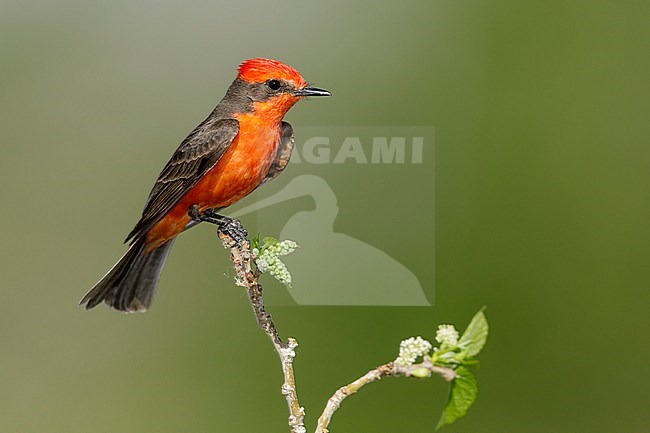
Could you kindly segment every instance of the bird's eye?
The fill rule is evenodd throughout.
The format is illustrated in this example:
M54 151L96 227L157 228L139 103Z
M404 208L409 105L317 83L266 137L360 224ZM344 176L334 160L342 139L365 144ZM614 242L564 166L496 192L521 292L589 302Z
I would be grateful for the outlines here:
M281 84L279 80L270 80L266 83L268 87L268 88L274 91L276 91L280 89L281 88Z

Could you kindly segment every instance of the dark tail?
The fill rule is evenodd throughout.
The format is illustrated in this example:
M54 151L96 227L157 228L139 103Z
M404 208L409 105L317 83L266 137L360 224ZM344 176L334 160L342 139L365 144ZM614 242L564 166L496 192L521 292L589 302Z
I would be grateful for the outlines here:
M151 304L162 268L173 244L174 238L158 248L144 255L145 246L144 239L140 239L135 242L118 262L83 298L80 302L87 309L91 309L103 301L111 307L117 310L127 312L146 311Z

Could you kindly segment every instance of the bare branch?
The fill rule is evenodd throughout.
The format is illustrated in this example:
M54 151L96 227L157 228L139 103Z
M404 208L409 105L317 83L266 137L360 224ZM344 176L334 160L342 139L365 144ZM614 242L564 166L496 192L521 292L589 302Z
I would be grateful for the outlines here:
M249 242L245 241L238 245L231 237L226 234L219 232L219 236L225 248L230 249L231 256L237 275L237 285L245 287L259 327L265 332L273 344L282 365L284 380L281 390L286 399L290 411L289 424L292 433L305 433L304 420L305 410L299 405L296 389L293 365L293 360L298 343L295 339L289 338L283 343L270 314L265 310L263 298L263 289L259 282L260 272L251 265L253 261Z
M370 371L363 376L349 384L337 390L329 400L322 414L319 418L316 430L316 433L328 433L328 427L331 421L332 416L340 406L343 400L356 392L368 383L375 382L383 377L394 376L421 377L429 376L433 373L440 375L448 382L452 380L457 376L454 370L433 365L430 361L425 361L419 364L403 366L398 365L392 362L382 365Z
M292 433L306 433L304 422L305 411L299 404L297 395L293 365L293 361L298 344L296 340L289 337L285 343L281 339L270 314L265 310L263 298L263 289L259 282L259 278L261 274L257 268L253 266L254 261L250 249L250 245L247 240L238 245L229 235L219 232L219 236L225 248L230 249L231 257L237 274L236 284L246 289L253 310L259 327L265 332L271 341L280 359L282 365L284 380L281 390L286 399L290 414L289 419L289 425ZM419 364L402 365L391 362L380 366L370 371L363 376L338 390L328 401L325 409L318 420L316 433L328 433L328 427L334 414L344 399L353 394L367 384L389 376L400 376L424 378L435 374L439 375L449 382L455 378L457 374L454 370L433 365L428 359Z

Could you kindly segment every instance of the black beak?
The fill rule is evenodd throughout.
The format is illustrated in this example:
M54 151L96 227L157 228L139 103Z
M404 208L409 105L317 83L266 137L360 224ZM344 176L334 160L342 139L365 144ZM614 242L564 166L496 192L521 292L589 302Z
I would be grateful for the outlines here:
M293 93L296 96L301 96L305 97L312 96L331 96L330 92L326 90L314 87L305 87L305 88L297 90Z

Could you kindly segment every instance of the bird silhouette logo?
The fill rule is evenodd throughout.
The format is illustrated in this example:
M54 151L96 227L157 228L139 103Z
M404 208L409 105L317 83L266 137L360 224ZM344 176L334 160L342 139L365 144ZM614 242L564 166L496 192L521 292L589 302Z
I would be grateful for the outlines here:
M291 180L285 187L276 193L238 210L232 216L237 218L298 197L309 196L314 202L315 208L297 212L286 221L280 233L280 239L290 239L299 243L302 247L299 253L291 256L289 261L295 287L288 289L289 295L298 305L417 306L430 306L418 279L411 270L382 250L347 234L334 232L334 226L339 210L335 193L324 179L315 175L299 175Z

